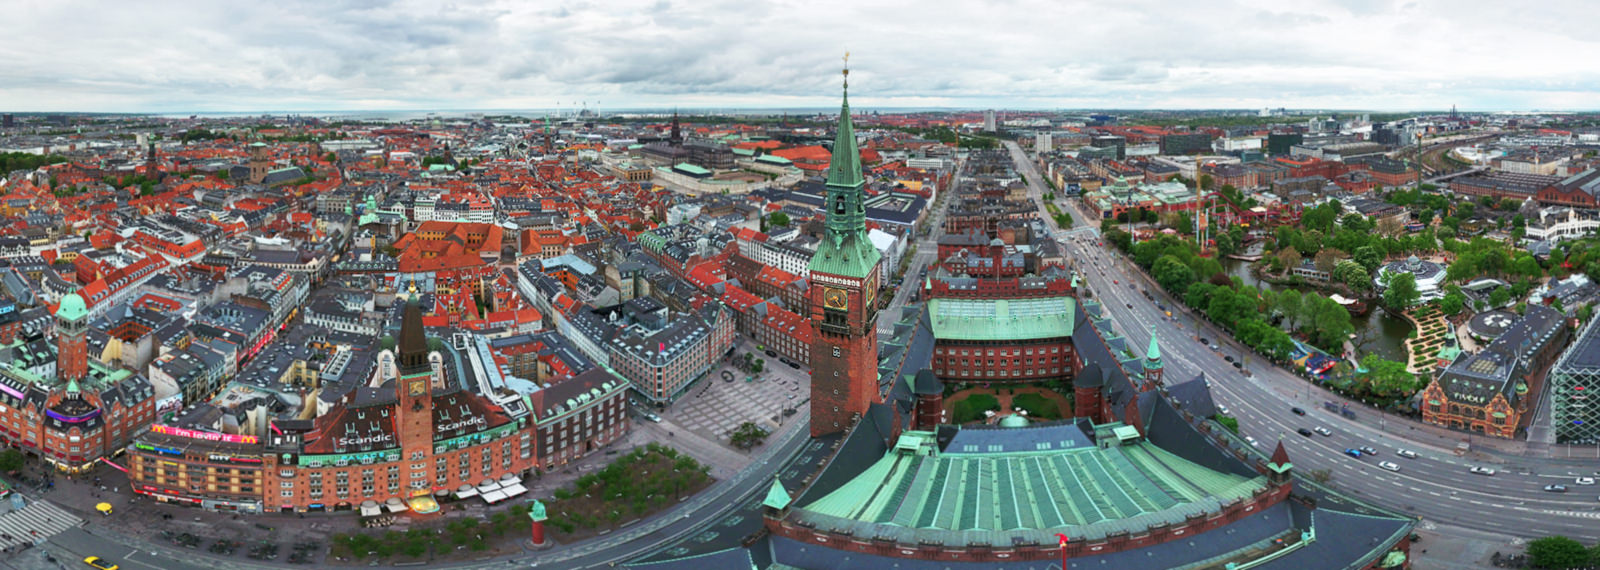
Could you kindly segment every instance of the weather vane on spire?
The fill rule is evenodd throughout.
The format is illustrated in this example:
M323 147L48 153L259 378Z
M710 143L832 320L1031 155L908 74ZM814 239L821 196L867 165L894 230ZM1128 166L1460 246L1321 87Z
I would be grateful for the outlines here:
M849 70L848 66L849 52L847 51L843 57L844 63L844 67L842 71L844 78L844 86L847 90L848 86L848 76Z

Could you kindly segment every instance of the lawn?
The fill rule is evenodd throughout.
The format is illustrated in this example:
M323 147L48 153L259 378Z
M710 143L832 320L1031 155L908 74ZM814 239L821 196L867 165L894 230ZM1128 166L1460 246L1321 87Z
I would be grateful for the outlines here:
M986 416L984 412L992 410L998 411L1000 407L998 399L994 396L989 394L976 393L956 402L953 407L954 424L962 424L984 420Z
M1061 412L1055 402L1037 393L1025 393L1014 396L1012 400L1013 405L1026 411L1029 417L1044 420L1052 420L1061 418Z
M355 559L401 557L405 559L420 559L429 555L440 556L463 550L478 554L492 549L495 539L507 536L521 537L526 535L529 523L528 513L531 508L528 504L516 504L505 510L494 513L485 519L469 518L457 518L446 524L415 528L405 531L390 530L385 532L338 534L331 536L331 556Z

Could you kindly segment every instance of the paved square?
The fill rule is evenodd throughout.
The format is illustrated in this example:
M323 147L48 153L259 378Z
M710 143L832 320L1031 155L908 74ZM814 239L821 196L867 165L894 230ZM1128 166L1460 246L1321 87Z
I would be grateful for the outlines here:
M725 362L712 370L708 377L699 381L667 414L673 423L709 439L728 445L728 435L744 422L754 422L770 430L776 430L784 409L805 406L809 399L809 372L805 369L794 369L774 358L763 355L768 364L752 383L745 380L748 375ZM754 348L747 343L734 353L740 355Z

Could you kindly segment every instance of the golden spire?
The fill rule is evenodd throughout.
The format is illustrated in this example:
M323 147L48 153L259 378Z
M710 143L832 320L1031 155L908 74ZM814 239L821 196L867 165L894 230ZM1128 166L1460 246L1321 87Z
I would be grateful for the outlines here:
M843 85L846 90L848 89L848 76L849 70L848 66L849 52L847 51L843 57L844 63L844 67L842 73L844 77L844 81Z

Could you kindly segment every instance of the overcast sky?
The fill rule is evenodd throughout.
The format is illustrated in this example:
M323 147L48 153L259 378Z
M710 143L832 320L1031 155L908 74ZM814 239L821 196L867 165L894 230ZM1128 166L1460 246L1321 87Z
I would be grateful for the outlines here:
M1290 108L1507 110L1600 109L1600 34L1594 34L1596 6L1582 2L1322 0L1318 1L968 1L698 0L545 2L348 2L335 0L231 2L111 2L0 0L6 23L0 39L0 110L141 112L441 109L540 109L586 103L606 109L822 107L837 105L841 56L849 50L856 107L1055 108Z

